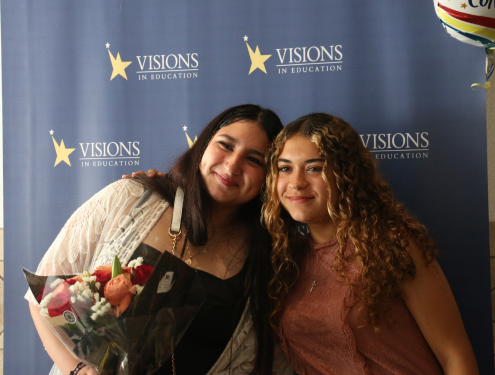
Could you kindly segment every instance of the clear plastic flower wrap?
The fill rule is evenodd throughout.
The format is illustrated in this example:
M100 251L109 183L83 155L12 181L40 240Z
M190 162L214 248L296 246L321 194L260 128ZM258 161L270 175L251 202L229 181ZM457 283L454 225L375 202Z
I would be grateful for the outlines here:
M33 294L40 304L42 317L68 349L79 359L103 375L120 375L153 374L171 357L174 349L205 300L205 294L195 271L170 253L166 252L155 260L138 258L129 263L130 267L121 267L117 257L113 264L99 267L91 273L86 271L81 275L64 275L40 276L24 270L25 277Z

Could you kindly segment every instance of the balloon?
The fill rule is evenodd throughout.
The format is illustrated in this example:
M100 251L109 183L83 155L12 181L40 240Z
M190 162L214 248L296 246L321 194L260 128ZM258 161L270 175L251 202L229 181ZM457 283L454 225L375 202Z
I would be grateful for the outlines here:
M485 48L487 60L486 71L486 81L488 81L495 68L495 0L463 0L459 1L441 0L433 0L437 15L448 33L453 37L465 43Z

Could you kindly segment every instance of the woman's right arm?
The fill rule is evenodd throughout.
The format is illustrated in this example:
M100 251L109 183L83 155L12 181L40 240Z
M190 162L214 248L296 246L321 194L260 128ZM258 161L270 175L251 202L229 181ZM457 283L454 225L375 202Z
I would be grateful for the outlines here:
M78 364L81 361L72 355L72 354L58 338L47 324L43 320L40 314L40 310L39 306L29 303L31 313L35 326L47 352L59 369L64 375L70 373ZM86 366L79 371L77 375L98 375L98 373L91 368Z
M138 186L132 182L122 180L108 186L94 196L83 205L72 215L48 250L41 262L36 273L42 275L59 275L78 274L89 268L94 256L100 237L104 234L104 230L109 222L115 219L115 214L136 200L142 191L142 187ZM69 351L45 322L40 314L40 309L32 294L29 290L26 297L30 302L29 306L34 323L40 337L49 355L64 375L70 373L80 361ZM88 367L84 367L78 374L83 375L97 375L95 371Z

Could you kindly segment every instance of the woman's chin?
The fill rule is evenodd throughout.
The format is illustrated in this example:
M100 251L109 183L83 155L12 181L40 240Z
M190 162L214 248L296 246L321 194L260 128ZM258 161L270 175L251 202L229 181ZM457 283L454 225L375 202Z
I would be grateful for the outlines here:
M309 219L307 216L300 212L292 212L288 211L288 212L292 219L303 224L307 224Z

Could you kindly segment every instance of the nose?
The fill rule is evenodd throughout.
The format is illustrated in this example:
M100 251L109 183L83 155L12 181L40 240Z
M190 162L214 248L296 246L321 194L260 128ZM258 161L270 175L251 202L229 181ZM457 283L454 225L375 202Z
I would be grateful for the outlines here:
M242 165L242 156L239 154L234 152L230 154L228 158L226 158L224 166L227 172L231 173L233 175L237 175L241 173Z
M300 190L305 189L308 185L308 184L305 178L303 171L299 170L296 169L291 175L289 183L289 188L295 190Z

